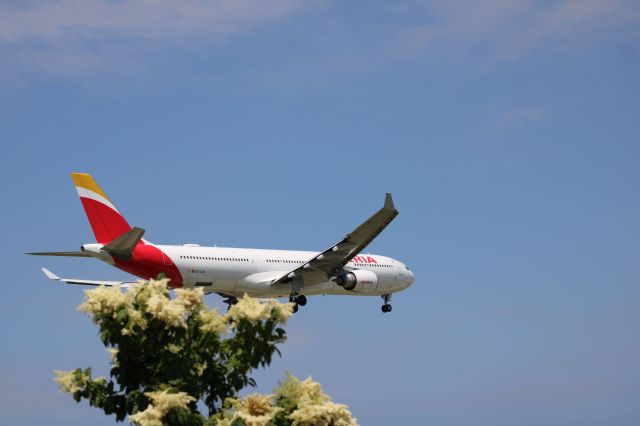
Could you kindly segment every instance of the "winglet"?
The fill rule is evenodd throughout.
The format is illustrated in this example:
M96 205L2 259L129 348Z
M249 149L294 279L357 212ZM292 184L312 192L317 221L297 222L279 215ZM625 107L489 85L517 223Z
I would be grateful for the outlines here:
M60 277L59 277L47 269L45 268L40 268L47 277L48 278L52 280L56 280L59 281L60 279Z
M386 193L384 205L384 208L395 210L395 208L392 197L391 193Z

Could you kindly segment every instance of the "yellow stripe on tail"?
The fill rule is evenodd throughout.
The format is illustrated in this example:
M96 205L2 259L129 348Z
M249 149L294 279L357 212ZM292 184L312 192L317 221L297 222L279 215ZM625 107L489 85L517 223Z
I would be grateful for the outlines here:
M94 192L100 195L106 199L106 200L111 201L105 193L100 187L90 174L82 173L72 173L71 175L74 183L76 187L80 187Z

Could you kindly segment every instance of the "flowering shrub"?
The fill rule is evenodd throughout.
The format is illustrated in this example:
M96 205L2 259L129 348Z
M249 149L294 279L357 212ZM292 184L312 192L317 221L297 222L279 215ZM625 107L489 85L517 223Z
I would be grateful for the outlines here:
M91 378L91 368L68 371L55 371L60 390L71 395L78 402L84 400L123 421L127 418L137 426L180 425L219 425L242 426L285 425L322 425L343 426L356 424L345 405L333 403L322 391L320 385L310 380L300 381L290 375L274 395L250 395L241 400L236 398L237 392L248 385L256 386L250 374L253 369L270 365L277 344L285 341L285 331L281 327L292 314L292 304L283 304L276 301L260 302L245 295L224 315L205 306L202 288L175 290L175 297L171 299L165 280L153 280L133 286L125 292L116 287L102 287L85 291L85 300L79 307L99 326L101 339L111 357L110 379L102 377ZM201 407L206 407L206 415L199 413Z
M275 395L250 395L241 400L231 398L226 401L228 408L216 416L214 424L221 426L277 426L281 425L304 426L356 426L357 422L344 404L338 404L331 402L331 398L323 392L319 383L315 382L310 378L301 381L289 374L284 382L275 391Z

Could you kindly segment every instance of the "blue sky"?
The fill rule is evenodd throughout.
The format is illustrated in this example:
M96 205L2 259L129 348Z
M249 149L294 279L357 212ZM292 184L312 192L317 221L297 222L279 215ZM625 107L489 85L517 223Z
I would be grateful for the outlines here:
M75 310L83 297L81 289L59 286L43 278L41 265L61 275L83 278L123 278L127 275L93 260L28 258L21 253L33 250L72 250L93 238L69 177L71 171L91 172L131 223L145 228L151 242L319 250L334 242L382 205L385 191L393 192L400 215L367 250L404 260L416 272L416 284L393 298L394 313L382 315L378 298L316 297L290 322L283 357L256 375L260 392L269 392L287 371L319 380L336 401L347 403L363 425L410 424L457 425L637 425L640 421L640 284L640 176L639 159L640 8L636 1L501 1L363 2L301 1L30 1L0 1L0 160L4 282L0 310L4 326L0 335L0 424L112 424L114 420L57 392L52 370L91 366L104 375L109 360L89 319ZM216 296L208 296L209 305L223 307Z

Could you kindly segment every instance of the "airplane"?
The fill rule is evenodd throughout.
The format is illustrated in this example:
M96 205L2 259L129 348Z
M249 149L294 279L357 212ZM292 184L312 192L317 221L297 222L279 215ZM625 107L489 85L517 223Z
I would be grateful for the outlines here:
M146 230L138 227L131 227L90 174L72 173L72 178L97 242L82 245L79 251L25 253L31 255L52 256L87 257L96 258L142 279L166 277L170 288L202 287L205 294L216 293L224 298L229 307L245 294L257 298L288 297L295 313L299 306L305 306L309 295L340 295L379 296L383 298L382 313L391 312L391 294L404 290L414 283L414 274L404 263L389 257L362 253L363 249L377 237L398 214L390 193L385 196L384 206L341 240L320 252L240 248L206 247L195 244L171 245L156 245L142 238ZM48 278L62 283L83 285L128 287L136 281L110 281L61 278L46 269L41 268Z

